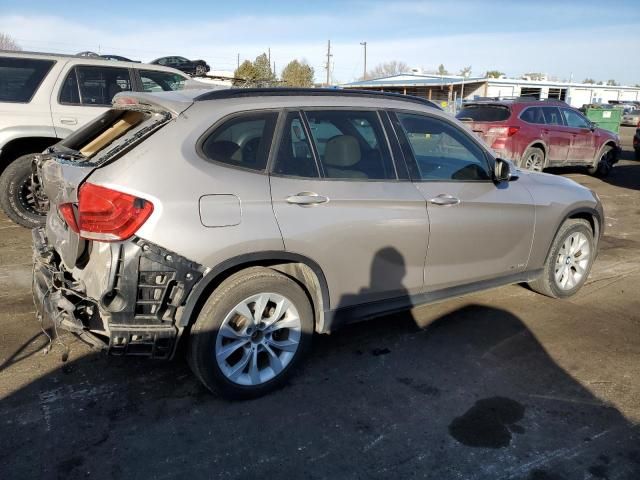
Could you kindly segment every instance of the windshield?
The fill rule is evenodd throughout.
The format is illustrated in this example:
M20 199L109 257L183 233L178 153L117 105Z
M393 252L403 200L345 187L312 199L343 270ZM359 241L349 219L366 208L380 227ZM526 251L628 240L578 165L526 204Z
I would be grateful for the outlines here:
M12 58L0 57L0 102L16 102L29 103L42 81L53 65L55 61L46 60L19 58Z
M471 120L477 122L495 122L504 121L508 119L510 115L510 110L507 106L493 105L470 105L463 108L455 117L461 120Z

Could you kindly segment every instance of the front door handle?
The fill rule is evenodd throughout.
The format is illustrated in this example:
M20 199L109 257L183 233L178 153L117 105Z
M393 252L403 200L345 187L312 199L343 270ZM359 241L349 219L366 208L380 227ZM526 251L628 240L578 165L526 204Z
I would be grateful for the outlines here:
M445 194L441 194L428 201L434 205L447 206L456 205L460 203L460 199L451 195Z
M68 117L61 117L60 119L60 123L67 125L75 125L77 124L77 120L76 118Z
M324 196L319 195L313 192L301 192L294 195L287 197L286 201L291 204L302 205L310 205L326 203L329 201L329 198Z

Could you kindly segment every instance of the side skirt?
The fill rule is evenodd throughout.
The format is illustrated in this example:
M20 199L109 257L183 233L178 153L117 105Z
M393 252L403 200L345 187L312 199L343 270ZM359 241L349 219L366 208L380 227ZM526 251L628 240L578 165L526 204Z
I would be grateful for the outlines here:
M409 296L404 296L353 306L326 311L324 313L325 320L324 325L325 327L321 333L329 333L345 325L375 318L399 312L408 310L414 307L435 303L456 297L513 284L533 281L543 273L543 269L538 269L506 276L438 290Z

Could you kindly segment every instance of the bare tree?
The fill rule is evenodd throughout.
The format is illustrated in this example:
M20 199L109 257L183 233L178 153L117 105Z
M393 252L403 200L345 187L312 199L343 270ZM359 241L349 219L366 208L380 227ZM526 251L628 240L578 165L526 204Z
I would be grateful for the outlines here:
M12 37L7 34L0 32L0 50L11 50L18 51L23 50Z
M374 68L367 72L367 79L375 78L386 77L408 72L410 68L405 62L395 60L379 64Z
M470 76L472 71L472 67L470 66L466 66L460 70L459 75L465 77L465 78Z

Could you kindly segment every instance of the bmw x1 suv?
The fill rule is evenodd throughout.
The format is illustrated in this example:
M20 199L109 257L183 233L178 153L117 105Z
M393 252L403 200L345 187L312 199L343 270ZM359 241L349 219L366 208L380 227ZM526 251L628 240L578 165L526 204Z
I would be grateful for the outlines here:
M34 167L52 204L45 227L34 229L34 298L41 320L68 330L112 354L172 358L180 341L186 344L188 360L195 374L209 389L234 398L256 397L282 384L308 351L314 334L327 333L345 324L488 288L523 282L544 295L560 298L574 295L587 280L603 229L603 210L595 193L565 178L520 170L498 157L463 125L426 100L405 96L372 92L301 89L234 89L214 92L119 93L112 109L36 158Z

